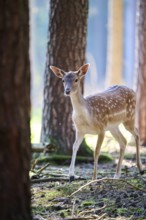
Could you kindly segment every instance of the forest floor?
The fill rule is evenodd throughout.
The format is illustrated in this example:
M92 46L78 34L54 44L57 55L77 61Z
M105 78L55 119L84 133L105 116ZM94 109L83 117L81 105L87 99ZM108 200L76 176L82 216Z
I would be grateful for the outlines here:
M81 177L70 183L68 180L68 165L56 165L46 164L36 165L35 170L37 174L33 176L32 183L32 200L33 220L82 220L86 219L107 220L146 220L146 173L141 177L135 164L135 147L130 147L128 152L123 162L122 171L122 175L119 180L113 179L114 173L116 169L118 154L114 153L114 160L107 163L100 163L98 167L98 177L96 181L92 182L93 162L76 164L76 175ZM146 161L146 149L142 148L142 161L145 167Z

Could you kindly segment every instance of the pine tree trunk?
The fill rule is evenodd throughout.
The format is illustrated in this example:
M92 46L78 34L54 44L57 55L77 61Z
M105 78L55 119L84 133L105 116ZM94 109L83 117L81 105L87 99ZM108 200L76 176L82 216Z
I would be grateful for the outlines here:
M74 131L71 117L72 113L72 109L71 104L69 97L65 97L63 93L63 88L61 80L55 77L53 73L50 71L49 66L53 65L63 69L66 71L72 70L76 70L85 63L85 55L86 41L87 25L88 1L86 0L79 1L69 0L51 0L50 3L49 33L48 47L46 69L45 73L44 88L44 104L43 113L42 128L41 141L44 142L55 142L59 147L59 151L62 153L70 153L74 139Z
M31 220L30 195L29 170L30 166L30 130L29 126L30 118L30 74L29 57L28 53L29 49L29 15L28 0L22 0L12 1L10 0L1 0L0 3L0 220Z
M121 84L122 82L122 65L123 59L123 0L110 0L109 3L109 16L108 35L108 48L107 67L107 77L106 81L107 85Z
M141 143L142 144L146 146L146 1L144 0L139 0L138 5L138 12L137 16L138 20L137 29L138 46L137 51L137 75L137 118L136 122L138 126Z

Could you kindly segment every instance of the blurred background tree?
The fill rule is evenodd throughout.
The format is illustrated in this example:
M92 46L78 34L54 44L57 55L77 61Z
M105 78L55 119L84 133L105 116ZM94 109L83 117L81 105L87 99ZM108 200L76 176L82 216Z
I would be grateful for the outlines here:
M31 146L30 143L30 76L29 49L29 8L27 0L18 0L14 2L10 0L2 0L0 3L0 75L1 73L0 87L0 159L0 220L32 220L30 204L31 202L30 193L30 182L29 178Z
M137 6L138 13L137 14L137 54L137 64L136 68L137 80L137 120L136 120L138 128L139 128L139 132L141 143L142 145L146 146L146 1L144 0L139 0Z
M59 146L59 151L62 153L70 153L71 151L74 140L74 133L71 116L72 114L72 109L71 104L69 98L64 96L62 83L60 79L56 78L50 69L50 65L58 66L60 68L66 71L73 70L78 70L79 67L85 63L86 40L87 28L88 4L88 0L79 1L69 0L71 1L65 0L60 1L55 0L51 0L50 3L49 31L48 38L47 55L47 59L45 72L44 89L44 101L42 125L41 142L54 143Z
M108 0L109 6L108 26L108 41L107 60L107 74L106 79L108 87L109 85L122 84L123 79L122 75L123 61L123 0L110 0L109 2Z

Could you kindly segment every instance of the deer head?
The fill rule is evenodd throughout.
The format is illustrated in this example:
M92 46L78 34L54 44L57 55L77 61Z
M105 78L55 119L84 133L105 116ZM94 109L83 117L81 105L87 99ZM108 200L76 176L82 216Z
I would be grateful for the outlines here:
M60 69L59 68L54 66L50 66L50 68L57 77L62 78L62 80L64 87L64 94L67 95L71 95L77 92L80 87L80 81L82 77L84 77L87 72L88 68L89 68L90 64L86 64L82 66L76 71L72 71L66 72L64 70Z

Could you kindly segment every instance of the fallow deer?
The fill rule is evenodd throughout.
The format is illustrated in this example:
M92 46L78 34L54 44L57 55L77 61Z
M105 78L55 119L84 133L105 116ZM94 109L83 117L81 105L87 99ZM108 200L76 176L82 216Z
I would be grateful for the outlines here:
M126 144L126 140L123 135L119 129L119 125L122 123L127 130L134 136L136 144L136 157L137 165L141 174L143 174L143 170L141 161L140 157L139 138L138 132L134 125L135 121L135 117L136 99L135 92L131 89L125 86L115 85L100 93L84 98L81 92L81 87L80 82L82 77L84 77L89 67L89 64L85 64L76 71L71 71L67 72L54 66L50 66L50 68L54 73L57 77L61 78L64 86L64 91L65 95L70 96L71 101L73 109L72 117L75 127L76 133L76 137L75 141L73 145L73 150L71 162L69 171L69 175L70 181L74 181L74 171L76 156L77 152L85 134L98 134L98 139L95 150L94 155L94 166L93 179L96 179L97 175L97 165L100 151L101 147L106 131L110 131L114 138L116 139L120 146L120 155L117 166L116 172L114 178L119 178L121 174L121 167L124 155Z

